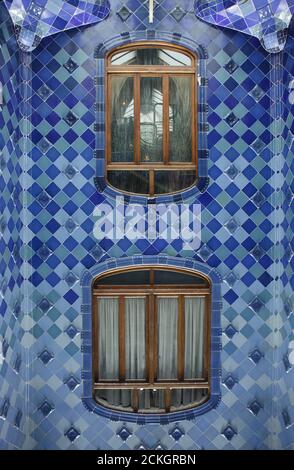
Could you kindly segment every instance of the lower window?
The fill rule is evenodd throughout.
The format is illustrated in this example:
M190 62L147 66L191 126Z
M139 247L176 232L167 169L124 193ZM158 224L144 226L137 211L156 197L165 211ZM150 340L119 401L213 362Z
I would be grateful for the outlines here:
M93 354L94 398L101 405L119 410L138 413L166 413L200 405L209 398L210 318L210 283L204 276L181 270L171 270L150 267L117 272L95 279L93 286Z

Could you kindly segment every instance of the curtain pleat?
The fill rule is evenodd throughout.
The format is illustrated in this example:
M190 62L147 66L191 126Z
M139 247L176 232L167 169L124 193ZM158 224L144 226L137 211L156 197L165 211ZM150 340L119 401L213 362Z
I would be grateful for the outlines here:
M125 349L126 379L133 380L144 380L146 376L146 307L145 298L129 297L125 299ZM158 366L158 379L177 380L178 331L178 299L174 297L157 297ZM99 322L99 380L117 380L119 376L119 298L99 298L98 302ZM205 297L185 297L184 301L185 315L185 346L184 351L185 358L184 379L203 378L204 374L203 366L204 362L205 330ZM178 407L202 400L207 394L207 390L183 389L173 389L171 399L171 407ZM139 395L139 409L165 409L164 390L140 390ZM97 396L114 406L131 407L131 390L97 390Z
M145 379L146 371L146 354L145 331L145 320L146 316L145 309L145 298L126 298L125 303L125 313L126 335L126 379Z
M202 378L203 374L204 334L204 307L205 303L203 297L185 297L185 379Z
M177 379L177 336L178 306L178 298L158 298L158 379Z
M98 301L99 325L99 380L117 380L119 376L119 302L118 298L100 298ZM120 405L120 390L107 390L99 391L99 395L112 405Z

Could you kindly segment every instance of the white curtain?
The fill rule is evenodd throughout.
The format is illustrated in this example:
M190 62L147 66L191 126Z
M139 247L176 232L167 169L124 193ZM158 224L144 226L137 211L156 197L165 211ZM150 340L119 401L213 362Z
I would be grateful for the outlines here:
M205 304L205 299L202 297L185 297L185 379L203 378L204 344L204 326ZM201 401L207 392L205 390L203 395L203 390L184 389L182 392L182 404L186 405L193 402Z
M205 301L203 297L185 297L185 379L203 378L204 329L204 313Z
M119 376L119 302L118 298L98 298L99 331L99 380L118 380ZM98 390L97 393L98 397L115 406L121 405L122 399L125 392L122 394L120 390L106 389L108 390Z
M178 319L178 298L158 298L158 373L158 379L177 379L177 335L178 325L177 327Z
M146 315L145 298L130 297L125 299L125 323L126 379L145 379L146 375ZM157 302L157 312L158 320L157 324L158 344L158 379L177 379L178 331L178 298L158 297ZM117 380L119 376L119 304L118 298L102 298L98 300L99 324L99 379ZM201 297L185 297L184 301L185 313L185 366L184 373L185 379L203 378L204 373L203 366L204 359L205 333L204 329L205 321L205 299ZM173 389L171 402L172 406L180 406L199 401L206 395L207 391L188 389ZM131 407L131 392L127 390L101 390L96 393L100 398L106 400L110 405L126 407ZM164 391L160 390L154 392L146 390L140 391L139 400L139 408L144 409L149 409L153 407L165 409Z
M146 362L145 321L146 316L145 309L145 298L125 298L125 305L126 351L126 379L140 379L144 380L146 375Z
M99 380L110 379L117 380L119 376L119 341L118 336L119 314L119 302L118 298L98 298L99 331Z

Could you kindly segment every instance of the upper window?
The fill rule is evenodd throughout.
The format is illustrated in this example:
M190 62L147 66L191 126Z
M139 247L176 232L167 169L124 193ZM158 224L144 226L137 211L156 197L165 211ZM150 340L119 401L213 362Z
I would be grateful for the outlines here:
M107 57L107 164L106 169L108 182L114 187L123 191L150 196L178 192L195 184L197 174L197 152L196 93L196 58L191 52L178 46L156 43L148 45L144 44L128 45L111 52Z
M95 280L93 286L93 392L95 400L104 406L123 411L147 413L167 413L197 406L208 400L210 391L210 282L200 274L184 271L156 267L134 269L106 275Z

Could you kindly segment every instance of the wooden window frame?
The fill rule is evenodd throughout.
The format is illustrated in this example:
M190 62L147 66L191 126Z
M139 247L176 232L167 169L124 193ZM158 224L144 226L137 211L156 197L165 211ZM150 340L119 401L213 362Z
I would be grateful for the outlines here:
M99 403L95 396L95 392L100 389L116 389L121 390L126 389L131 390L132 394L131 400L133 412L137 412L138 404L139 391L145 389L165 390L165 412L169 412L171 404L171 393L173 389L205 389L208 393L204 400L199 403L191 403L184 409L198 406L209 399L210 389L210 360L211 342L210 338L211 320L210 310L211 306L211 287L210 280L201 274L182 269L169 268L169 271L191 274L206 280L206 284L194 286L189 284L177 286L166 284L154 285L154 270L168 270L161 267L147 267L115 270L94 280L92 292L93 315L92 322L93 360L93 397ZM145 298L146 306L146 381L125 379L125 340L124 305L125 299L130 297ZM178 316L178 343L177 347L178 369L177 379L157 379L158 353L158 334L156 334L157 322L157 304L156 299L159 297L178 298L179 305ZM99 380L99 325L98 298L118 298L119 302L119 380ZM184 308L185 297L201 297L205 299L204 339L205 347L203 369L204 373L202 377L191 379L184 379L184 372L185 366L184 361L185 339ZM106 285L100 284L104 277L119 273L125 273L130 270L134 271L143 270L150 270L149 285ZM118 407L107 406L113 409Z
M155 171L190 170L195 170L195 180L193 184L197 181L198 173L198 140L197 99L197 59L196 55L184 47L163 42L155 41L148 42L138 42L121 46L110 51L106 57L105 78L106 100L106 154L105 177L108 184L112 187L108 179L108 172L112 170L148 171L149 175L149 193L145 194L128 192L115 187L114 188L125 194L136 194L151 197L157 196L154 191ZM114 75L120 75L134 77L134 162L111 162L111 77ZM140 83L141 77L162 77L163 89L163 162L141 162L140 147ZM192 155L191 162L181 163L173 162L169 161L169 77L180 76L187 76L191 76L191 121ZM191 59L191 65L183 66L147 65L111 65L111 58L116 54L125 50L149 49L150 48L162 48L183 53ZM189 188L182 188L182 189L170 192L159 194L164 195L179 193Z

